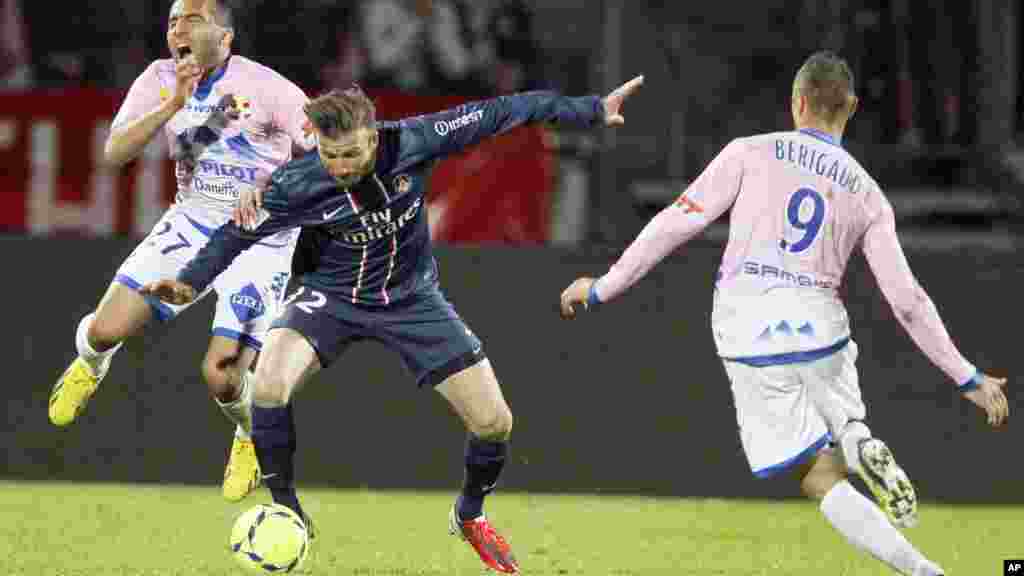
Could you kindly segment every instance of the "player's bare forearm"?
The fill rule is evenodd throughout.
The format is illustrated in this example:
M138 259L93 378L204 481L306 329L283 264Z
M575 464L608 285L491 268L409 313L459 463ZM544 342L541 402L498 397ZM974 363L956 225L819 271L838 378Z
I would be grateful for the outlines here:
M104 161L108 166L120 167L138 156L146 145L158 131L180 108L173 99L168 99L148 113L111 132L105 144L104 151Z

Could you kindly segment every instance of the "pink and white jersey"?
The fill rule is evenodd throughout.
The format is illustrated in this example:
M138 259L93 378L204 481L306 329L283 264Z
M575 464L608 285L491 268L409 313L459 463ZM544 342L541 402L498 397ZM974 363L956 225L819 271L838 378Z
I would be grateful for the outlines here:
M306 120L302 107L309 100L300 88L273 70L241 56L232 55L222 69L200 83L183 108L164 125L172 159L176 161L177 190L176 204L182 205L195 215L203 215L206 224L217 228L226 221L244 189L264 186L272 171L292 158L293 148L310 151L315 145L311 132L304 130ZM175 94L175 62L170 58L154 62L135 80L113 122L113 130L144 115Z
M627 289L659 261L731 208L729 238L717 276L712 319L713 336L720 356L754 365L800 362L820 357L842 348L851 336L847 313L837 291L853 249L861 246L868 262L896 316L921 350L959 385L968 381L976 372L954 346L934 306L912 274L898 240L892 207L879 187L858 162L825 133L810 130L763 134L735 140L726 146L674 204L657 214L594 289L602 302L610 299Z

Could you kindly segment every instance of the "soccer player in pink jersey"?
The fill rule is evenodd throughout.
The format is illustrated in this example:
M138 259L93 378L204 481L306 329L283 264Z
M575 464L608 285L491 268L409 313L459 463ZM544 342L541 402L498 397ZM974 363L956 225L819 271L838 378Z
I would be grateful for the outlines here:
M711 325L716 347L731 383L742 444L754 475L763 479L785 472L797 478L804 494L819 501L826 520L851 543L908 576L943 575L943 570L916 550L896 527L911 527L917 520L916 491L884 442L872 436L866 423L855 364L857 348L837 289L852 251L860 247L894 313L920 350L956 384L958 392L986 412L989 424L997 428L1008 418L1008 404L1002 389L1007 382L981 373L958 352L931 300L909 269L896 233L893 209L878 185L840 145L844 129L857 104L852 73L845 61L829 51L812 54L795 75L791 104L796 129L732 140L674 203L655 216L603 277L577 279L560 295L563 318L574 318L578 305L590 311L622 294L661 260L731 208L729 240L716 279ZM878 505L858 493L847 480L850 470L860 475L877 499Z
M213 232L229 220L242 191L265 185L272 171L292 158L294 150L311 150L316 144L304 129L306 119L301 107L309 101L301 89L271 69L231 52L233 34L227 9L217 0L177 0L170 9L167 42L173 58L156 60L135 80L114 120L104 151L106 163L119 167L137 156L163 130L176 164L177 198L147 237L121 265L95 311L80 321L75 338L78 355L53 388L48 415L56 426L67 426L78 416L106 374L113 357L125 339L139 332L153 317L167 322L188 306L169 305L138 293L139 286L178 272L208 241ZM223 485L224 497L238 501L259 484L260 472L250 436L251 392L245 384L248 370L261 346L265 331L281 304L298 232L295 228L266 239L233 263L209 288L218 295L211 340L201 369L211 394L237 429Z

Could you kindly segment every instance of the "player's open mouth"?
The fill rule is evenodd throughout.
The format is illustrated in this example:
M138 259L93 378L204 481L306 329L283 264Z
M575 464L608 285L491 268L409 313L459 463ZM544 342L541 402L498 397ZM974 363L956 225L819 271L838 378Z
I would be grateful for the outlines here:
M185 46L181 46L177 48L177 59L181 60L192 54L192 49L187 45Z

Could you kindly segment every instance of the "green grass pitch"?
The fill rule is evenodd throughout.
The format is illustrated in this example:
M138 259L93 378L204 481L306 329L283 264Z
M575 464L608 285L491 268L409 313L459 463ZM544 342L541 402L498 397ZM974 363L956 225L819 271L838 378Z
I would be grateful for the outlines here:
M813 503L629 497L605 495L562 495L498 492L488 500L488 515L512 544L525 575L699 575L879 576L893 573L866 555L852 549L826 524ZM241 573L228 554L227 541L234 518L249 506L270 500L264 489L238 505L222 501L218 487L0 482L0 576L21 575L77 576L94 575L225 575ZM453 493L300 489L305 506L321 532L301 573L362 576L479 575L484 567L466 544L447 534L446 517ZM975 576L1002 574L1002 559L1024 557L1022 507L977 507L923 504L920 525L906 532L912 542L954 575Z

